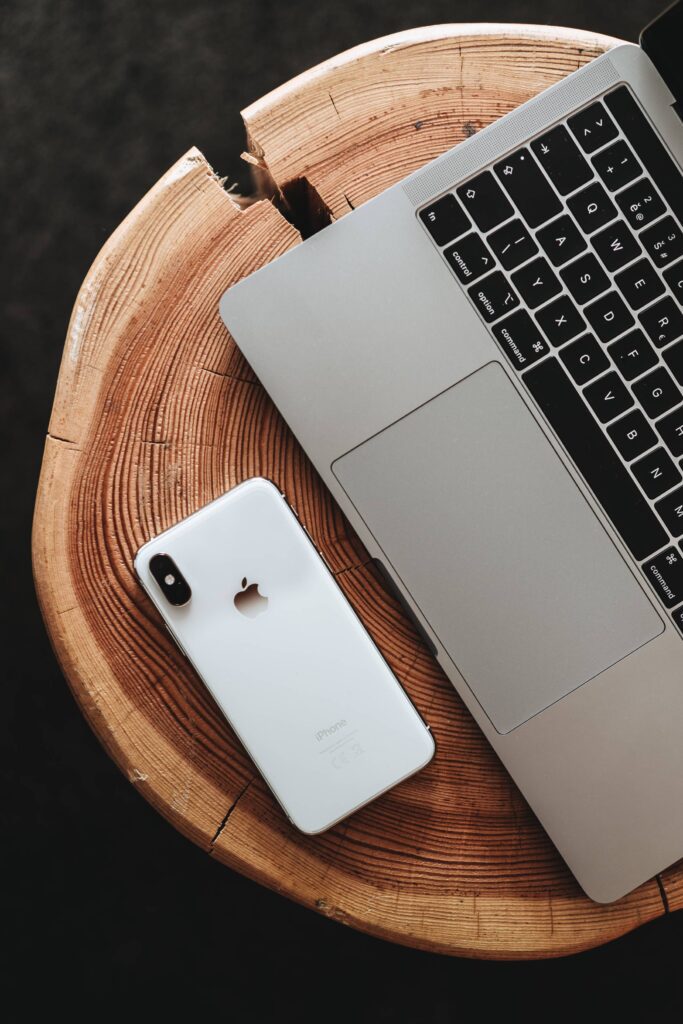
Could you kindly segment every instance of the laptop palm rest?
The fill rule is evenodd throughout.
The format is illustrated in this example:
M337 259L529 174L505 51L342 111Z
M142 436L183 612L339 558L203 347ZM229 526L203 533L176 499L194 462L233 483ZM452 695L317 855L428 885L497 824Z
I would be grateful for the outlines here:
M665 627L618 551L500 365L494 361L400 419L333 463L333 472L384 553L387 567L404 585L498 732L509 732L660 634Z

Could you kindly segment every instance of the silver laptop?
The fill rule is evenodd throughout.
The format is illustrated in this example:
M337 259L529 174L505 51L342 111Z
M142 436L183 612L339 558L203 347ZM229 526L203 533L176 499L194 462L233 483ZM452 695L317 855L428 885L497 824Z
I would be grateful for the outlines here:
M587 894L599 902L613 901L683 856L683 80L680 61L683 5L677 4L643 32L640 44L615 48L230 289L221 300L222 318L352 524L412 613L435 656Z

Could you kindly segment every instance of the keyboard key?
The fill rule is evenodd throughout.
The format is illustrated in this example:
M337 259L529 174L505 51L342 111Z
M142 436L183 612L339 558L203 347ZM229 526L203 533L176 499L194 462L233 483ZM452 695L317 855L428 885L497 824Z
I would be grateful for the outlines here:
M438 246L443 246L465 232L470 226L470 222L453 194L448 194L419 212L421 218Z
M678 458L683 456L683 408L679 408L660 419L655 425L662 439L667 446L674 457Z
M683 536L683 486L672 492L656 504L657 511L661 517L672 536L677 537Z
M598 380L589 385L584 391L585 397L602 423L606 423L623 413L634 404L632 397L620 379L614 371L610 371Z
M512 275L512 282L526 304L532 309L540 306L562 290L561 284L545 258L538 257Z
M617 216L617 209L599 182L595 182L567 200L567 205L581 227L586 233L590 233L606 224Z
M601 341L609 342L630 328L635 322L633 317L621 298L616 292L612 291L597 300L591 305L585 308L585 314Z
M515 219L496 230L487 239L489 246L503 267L507 270L512 270L530 258L538 252L537 244L519 219Z
M580 394L556 359L546 359L528 371L523 378L534 398L590 488L634 557L640 561L667 543L666 533L608 440L589 411Z
M581 253L586 247L586 242L569 215L565 214L537 233L537 239L550 259L554 266L559 266Z
M470 295L484 320L491 322L515 308L519 303L519 299L508 283L505 277L500 271L496 271L468 289Z
M655 557L648 560L642 567L643 571L664 605L668 608L673 608L683 599L683 557L679 551L672 547Z
M683 340L665 350L663 357L669 368L678 382L683 385Z
M592 253L587 253L564 268L561 272L562 279L575 300L580 304L584 304L597 296L610 287L609 279L598 263L596 258Z
M603 350L592 335L587 334L563 347L560 353L561 358L576 383L580 386L585 384L609 368L609 361Z
M638 242L624 221L620 220L591 238L592 244L608 271L615 272L631 262L642 251Z
M617 202L631 227L635 229L640 229L660 217L665 211L664 204L651 183L647 178L643 178L617 196Z
M623 187L642 174L642 169L631 150L623 141L621 139L593 158L593 163L598 173L609 190L613 192Z
M617 129L602 103L597 102L568 119L569 127L584 151L591 154L612 139L618 134Z
M592 178L592 170L564 125L559 125L531 143L534 154L559 193L564 196L575 190Z
M513 209L494 177L490 171L485 171L458 188L457 193L463 205L481 231L487 232L508 218L513 214Z
M681 306L683 306L683 261L664 271L663 275L666 282Z
M649 498L657 498L680 482L681 475L674 463L662 447L659 447L632 465L633 472Z
M656 353L643 334L639 329L635 329L610 345L608 350L621 374L627 381L631 381L655 365L658 361Z
M632 385L633 391L648 416L653 419L665 413L683 401L683 396L668 371L662 367L659 367Z
M683 335L683 314L668 295L638 315L640 321L648 335L656 346L661 348Z
M583 331L587 325L568 296L563 295L539 311L536 316L544 332L553 345L560 346Z
M683 605L672 613L672 617L674 622L677 626L680 632L683 633Z
M525 369L550 351L548 345L529 315L525 310L519 310L504 320L494 325L492 329L494 335L500 346L514 367L519 370Z
M495 261L480 236L474 233L470 233L444 250L444 255L460 281L465 284L473 281L493 269Z
M641 241L646 250L650 255L656 266L663 267L672 263L683 254L683 232L680 227L671 216L667 216L646 230L642 232Z
M626 461L630 461L641 455L657 443L657 438L652 428L640 410L634 409L608 427L608 433L622 456Z
M665 147L639 107L626 86L620 86L606 97L606 104L621 127L624 134L639 155L648 173L669 204L679 221L683 224L683 192L681 171L674 163Z
M504 187L527 223L534 229L562 211L562 204L528 149L520 149L495 165L494 169Z
M648 304L664 292L665 286L649 260L643 258L619 273L615 278L615 282L631 307L635 309L639 309Z

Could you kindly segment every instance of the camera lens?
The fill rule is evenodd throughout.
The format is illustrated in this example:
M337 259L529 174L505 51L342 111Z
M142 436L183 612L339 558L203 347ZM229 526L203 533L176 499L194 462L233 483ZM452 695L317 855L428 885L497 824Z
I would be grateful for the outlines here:
M149 565L150 571L170 604L177 607L187 604L191 597L191 588L169 554L162 553L152 556Z

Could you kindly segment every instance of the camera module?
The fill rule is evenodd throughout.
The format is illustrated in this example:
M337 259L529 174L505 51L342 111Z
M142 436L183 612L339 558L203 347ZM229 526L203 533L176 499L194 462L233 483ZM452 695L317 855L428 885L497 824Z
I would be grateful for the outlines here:
M169 554L161 553L153 556L150 560L149 569L169 603L177 607L186 605L191 597L191 588Z

